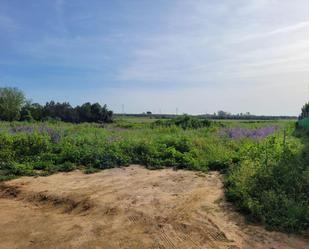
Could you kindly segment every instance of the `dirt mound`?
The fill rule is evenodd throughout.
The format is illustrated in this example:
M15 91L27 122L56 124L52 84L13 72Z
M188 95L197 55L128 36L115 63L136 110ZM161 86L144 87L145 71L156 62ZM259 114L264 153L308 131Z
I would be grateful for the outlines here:
M234 248L308 248L309 242L305 238L266 231L260 227L247 224L241 216L235 212L231 206L225 202L220 174L215 173L205 174L194 172L168 169L151 171L139 166L129 166L131 167L106 170L92 175L86 175L79 172L63 173L50 176L37 178L25 177L0 185L0 249L25 248L80 248L129 249L179 249Z
M42 205L42 206L54 208L61 209L66 213L71 213L74 211L81 212L85 212L89 210L93 207L93 203L92 203L85 198L72 197L68 196L61 196L54 194L50 194L46 191L38 192L34 192L22 191L20 187L9 185L2 183L0 186L0 198L13 198L22 201L26 202L33 203L38 206L38 205Z

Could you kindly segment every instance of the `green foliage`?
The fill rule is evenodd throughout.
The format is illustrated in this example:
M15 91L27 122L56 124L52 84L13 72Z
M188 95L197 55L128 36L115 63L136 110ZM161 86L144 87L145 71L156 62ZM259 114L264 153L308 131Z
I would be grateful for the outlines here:
M9 121L14 121L18 120L23 121L42 121L55 120L67 122L78 123L86 122L107 123L113 122L112 121L113 112L107 109L106 105L101 106L99 103L90 104L89 102L74 108L67 102L61 103L57 103L53 101L48 102L43 106L37 103L31 103L30 101L26 101L23 92L16 88L4 87L0 88L0 120Z
M171 126L176 125L174 126L180 127L184 129L196 129L205 127L209 127L211 124L210 120L206 119L200 119L186 115L184 115L168 120L156 120L158 121L154 122L154 126Z
M67 122L79 123L84 122L91 122L104 123L102 122L108 123L112 121L112 117L113 113L112 111L108 110L106 105L102 106L98 103L92 104L88 102L80 106L73 108L70 104L66 102L62 103L55 103L54 100L46 103L45 107L42 107L40 120L56 119Z
M4 175L9 175L20 176L27 175L29 176L34 175L33 168L30 163L21 164L23 163L9 163L2 167L2 173L6 172L5 173Z
M93 124L72 125L56 122L57 123L33 124L14 123L6 126L4 122L0 128L0 165L14 164L30 165L35 172L39 174L50 173L61 171L67 171L75 169L75 165L79 165L86 168L97 169L103 169L136 163L143 164L150 168L172 167L203 170L207 170L209 161L218 160L222 160L226 161L229 149L222 143L206 142L206 137L210 134L208 128L186 131L176 126L168 127L159 127L151 129L146 128L150 126L138 126L129 130L117 130L118 124L114 125L115 132L111 126L105 129ZM16 173L13 168L9 168L7 174L11 172ZM209 136L209 140L214 139L214 136ZM219 155L218 151L222 151Z
M75 164L74 164L70 162L65 162L61 164L60 164L55 167L56 169L56 171L67 172L69 172L76 169L76 168Z
M0 89L0 120L5 120L9 121L18 120L20 116L20 111L25 99L23 92L22 92L16 88L7 87L3 87L1 88Z
M45 152L48 152L49 148L51 142L49 137L45 134L40 134L35 132L33 133L21 133L14 137L13 143L12 144L12 148L14 152L16 157L18 157L20 161L23 161L34 160Z
M300 117L298 118L300 119L309 118L309 103L306 103L302 108Z
M202 170L218 170L227 174L225 183L227 197L251 217L264 223L268 228L291 232L295 232L308 229L308 215L309 171L308 166L309 152L307 139L300 132L297 138L292 135L294 122L275 122L281 128L274 134L265 138L257 139L246 138L234 139L219 134L222 128L236 127L253 128L269 126L275 124L270 122L248 122L224 121L203 124L190 117L185 116L173 121L164 120L151 125L149 119L137 122L133 118L129 120L121 119L104 127L98 124L74 124L59 122L31 123L10 123L0 122L0 181L7 180L24 175L46 175L62 171L67 172L78 168L89 174L105 168L124 166L130 164L142 164L151 169L170 167L177 169ZM283 127L286 131L284 139ZM127 128L121 127L130 124Z
M302 133L303 130L308 137L309 133L309 117L307 118L302 119L297 122L296 126L299 132L300 129Z
M228 199L235 202L239 208L249 214L252 218L261 222L271 229L279 230L289 232L297 232L309 229L309 184L308 173L309 169L308 160L309 160L308 145L304 147L302 153L298 150L294 140L283 146L282 141L279 137L271 137L251 148L246 153L242 152L243 160L237 165L231 168L226 178L226 192Z

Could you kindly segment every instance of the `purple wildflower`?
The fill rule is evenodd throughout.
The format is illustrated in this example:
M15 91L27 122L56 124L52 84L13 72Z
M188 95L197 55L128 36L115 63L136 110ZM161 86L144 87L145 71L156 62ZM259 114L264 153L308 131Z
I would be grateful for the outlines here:
M33 126L29 126L23 125L21 126L19 126L11 127L9 131L13 134L20 132L23 132L32 133L36 131L40 133L47 133L51 139L51 140L53 143L57 143L59 142L61 137L61 133L58 131L50 127L43 125L39 126L36 130Z
M50 127L43 125L38 128L39 133L47 133L51 139L52 142L54 143L58 143L60 140L61 136L60 132Z
M257 129L243 128L239 127L231 128L227 128L222 130L221 133L222 135L226 135L230 138L235 139L239 139L244 137L256 139L265 137L275 132L278 128L277 126L267 126L269 127L255 128Z
M25 132L32 133L34 130L33 126L29 126L24 125L20 126L17 126L11 127L9 131L14 134L14 133L21 132Z

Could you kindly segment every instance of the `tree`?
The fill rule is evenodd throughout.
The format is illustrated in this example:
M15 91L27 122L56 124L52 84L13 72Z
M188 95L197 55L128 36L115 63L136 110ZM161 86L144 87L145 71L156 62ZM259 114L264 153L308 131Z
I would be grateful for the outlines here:
M23 121L31 121L31 119L33 120L40 121L42 118L42 111L43 107L40 104L36 103L31 103L31 101L26 101L26 104L22 107L20 116L20 120Z
M1 87L0 90L0 119L2 120L11 121L18 120L20 116L20 112L23 105L25 101L25 97L23 92L16 88L8 87Z
M81 106L77 106L75 109L78 117L78 122L101 122L99 123L106 122L111 122L112 118L113 112L107 109L106 105L102 106L98 103L90 104L92 103L87 102Z
M309 117L309 103L307 103L302 107L302 111L300 117L299 116L300 119L307 118Z
M225 111L221 110L217 112L217 116L222 117L226 117L230 116L230 113L229 113Z
M56 103L53 101L49 101L51 102L47 102L45 106L42 109L42 119L47 119L51 118L54 119L58 119L67 122L77 122L77 118L76 111L68 102L60 103Z
M102 122L104 120L103 115L103 113L101 105L99 103L95 103L91 105L91 120L89 121L94 122L99 122L97 121Z
M29 122L34 120L34 119L31 114L31 111L28 109L23 107L21 110L20 115L20 121L29 121Z
M92 114L91 113L91 105L88 101L87 103L85 103L81 106L77 106L76 109L78 114L79 120L79 122L90 122Z
M6 88L0 88L0 120L13 121L13 120L28 121L39 121L52 119L67 122L79 123L84 122L96 122L100 123L107 122L112 122L112 118L113 112L107 109L106 105L102 106L98 103L92 104L88 102L80 106L73 108L68 101L63 103L52 101L48 102L43 106L37 103L31 103L31 101L25 101L25 97L22 91L21 91L16 88L4 87Z

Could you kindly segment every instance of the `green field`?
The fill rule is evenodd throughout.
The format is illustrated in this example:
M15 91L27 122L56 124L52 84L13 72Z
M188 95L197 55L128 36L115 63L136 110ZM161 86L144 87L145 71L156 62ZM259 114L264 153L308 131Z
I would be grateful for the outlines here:
M308 143L306 137L301 134L295 135L295 121L272 120L268 121L227 121L221 120L211 121L192 118L187 116L161 120L149 118L127 117L122 116L115 118L113 123L103 125L86 123L82 124L75 124L60 122L0 122L0 180L8 180L22 175L39 176L45 176L56 172L80 169L87 173L93 173L99 170L113 167L124 166L131 164L141 164L151 169L157 169L165 167L203 171L218 170L225 174L226 197L235 203L238 208L248 214L252 219L265 224L268 228L290 232L308 231L309 211L309 192Z

